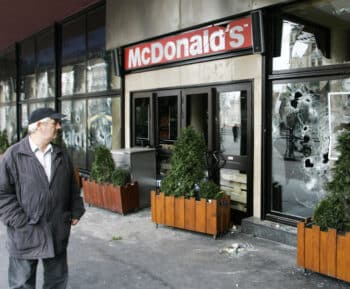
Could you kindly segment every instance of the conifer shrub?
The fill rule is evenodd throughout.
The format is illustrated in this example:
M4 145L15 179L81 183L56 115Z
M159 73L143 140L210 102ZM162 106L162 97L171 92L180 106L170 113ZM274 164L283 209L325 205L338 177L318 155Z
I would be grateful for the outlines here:
M94 155L94 159L91 170L90 178L95 181L99 183L111 183L116 186L122 186L126 185L126 183L130 181L130 175L128 170L121 168L116 168L112 155L110 151L106 146L102 145L98 145L93 149Z
M206 149L204 138L202 134L191 127L187 127L182 130L180 136L176 141L170 162L171 166L166 176L161 183L161 190L167 195L194 197L196 193L196 189L195 185L199 183L204 177L205 161L204 157Z
M327 195L324 199L320 201L315 210L314 215L314 220L317 225L320 226L321 230L325 230L332 227L338 231L346 232L344 231L350 231L350 130L347 129L339 135L337 149L340 153L340 154L332 169L332 180L327 185Z
M117 168L113 171L111 181L115 186L122 186L126 185L129 181L130 180L130 176L128 170L126 170L122 168Z
M220 190L220 188L216 183L211 180L207 181L208 180L204 180L200 182L199 187L199 194L200 198L204 198L208 200L211 199L218 199L223 197L224 195Z
M218 185L209 179L209 181L204 178L206 166L205 156L206 150L206 146L203 134L190 127L182 129L180 136L176 141L170 162L171 166L166 176L161 183L161 190L167 195L173 195L176 197L183 196L187 198L191 197L211 199L217 199L223 196Z
M112 175L115 169L115 164L110 151L106 146L101 145L94 147L94 160L92 164L91 173L90 178L91 176L91 179L99 183L111 183L112 181Z

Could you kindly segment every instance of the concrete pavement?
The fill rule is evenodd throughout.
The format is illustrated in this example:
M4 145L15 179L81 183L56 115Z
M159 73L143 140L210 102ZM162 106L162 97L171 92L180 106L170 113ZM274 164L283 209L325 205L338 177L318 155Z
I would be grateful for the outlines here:
M157 229L150 219L150 210L146 209L124 216L93 207L87 207L87 212L78 225L73 228L69 249L70 289L156 289L160 288L181 289L197 289L259 288L308 289L321 288L330 289L343 288L350 289L350 284L314 273L304 273L303 269L296 267L295 262L296 248L270 241L253 237L235 230L216 240L210 236L161 226ZM7 289L7 272L8 256L5 247L5 228L1 223L0 228L0 289ZM38 289L42 283L42 270L39 266Z

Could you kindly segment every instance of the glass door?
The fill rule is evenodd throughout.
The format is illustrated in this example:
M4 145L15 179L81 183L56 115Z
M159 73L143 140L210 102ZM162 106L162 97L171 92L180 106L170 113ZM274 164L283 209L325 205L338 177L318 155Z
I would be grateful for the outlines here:
M213 89L209 87L201 87L199 88L191 88L182 90L182 109L181 128L184 128L190 126L202 133L203 133L207 147L208 152L213 151L214 141L212 136L214 128L213 123L214 116L213 115ZM205 173L210 178L212 177L211 156L212 155L208 154L207 163L208 161L208 169Z
M188 126L192 126L195 129L203 133L207 144L209 149L212 149L213 143L212 139L208 136L212 134L213 128L208 125L209 123L213 123L212 108L212 89L205 87L203 88L191 88L182 90L182 103L181 128L184 128Z
M179 97L180 93L179 90L167 90L163 91L156 92L156 138L155 137L157 152L157 171L158 179L162 179L167 173L170 168L170 160L175 141L177 140L179 129L180 102Z
M227 86L217 87L216 100L216 133L215 150L213 153L213 159L214 175L220 186L231 198L232 220L236 223L240 223L242 218L252 215L252 129L251 96L251 83L244 83Z
M154 139L154 129L153 124L154 120L153 111L153 98L152 93L134 93L132 99L132 136L131 140L132 146L149 147L153 147L155 142Z

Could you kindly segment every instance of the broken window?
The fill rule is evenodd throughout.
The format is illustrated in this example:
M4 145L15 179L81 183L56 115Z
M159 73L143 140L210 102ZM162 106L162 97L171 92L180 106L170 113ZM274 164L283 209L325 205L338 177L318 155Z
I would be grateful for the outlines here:
M349 78L345 79L321 81L317 80L301 82L279 83L273 84L272 121L272 199L271 206L273 210L296 216L310 217L317 202L326 194L325 186L330 177L330 170L333 160L330 159L330 155L336 155L334 146L331 142L342 129L350 126L350 95Z

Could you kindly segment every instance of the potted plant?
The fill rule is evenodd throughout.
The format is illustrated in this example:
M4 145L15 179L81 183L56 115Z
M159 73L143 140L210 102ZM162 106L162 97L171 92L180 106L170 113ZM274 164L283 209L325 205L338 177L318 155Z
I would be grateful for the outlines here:
M212 181L205 180L204 176L205 166L205 155L206 147L203 135L190 127L183 129L180 136L175 144L173 153L171 159L171 167L168 173L161 183L161 191L158 195L155 191L151 191L151 206L152 220L156 225L160 224L203 233L211 234L215 237L219 234L226 232L230 226L230 197L220 193L219 187Z
M2 156L5 152L9 146L8 136L7 134L7 130L5 129L2 131L0 131L0 159L1 161Z
M131 183L129 181L129 173L127 170L120 168L116 168L110 150L105 146L98 146L94 148L94 161L92 164L90 179L83 178L82 182L85 201L89 204L123 214L135 210L139 208L139 194L137 182Z
M313 219L298 223L297 258L297 264L307 269L350 282L350 130L346 130L339 135L337 149L341 153L332 170L332 179L327 185L327 194L325 198L319 202L315 209Z

